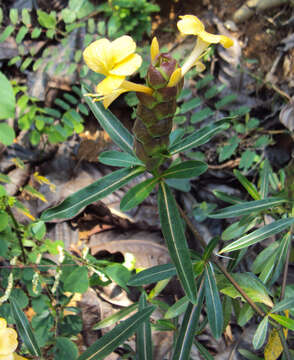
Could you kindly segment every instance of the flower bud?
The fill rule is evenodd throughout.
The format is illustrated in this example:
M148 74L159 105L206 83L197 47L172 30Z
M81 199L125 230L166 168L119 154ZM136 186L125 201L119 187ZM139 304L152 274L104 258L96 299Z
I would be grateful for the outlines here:
M154 65L150 65L148 69L147 76L147 80L149 87L155 89L159 89L164 87L168 84L170 77L178 66L177 61L168 53L163 53L156 57Z

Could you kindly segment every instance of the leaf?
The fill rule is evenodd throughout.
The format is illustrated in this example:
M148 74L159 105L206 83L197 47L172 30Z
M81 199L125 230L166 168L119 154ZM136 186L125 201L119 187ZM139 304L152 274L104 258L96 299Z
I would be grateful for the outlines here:
M187 296L184 296L173 304L174 305L170 306L164 316L165 319L171 319L180 315L186 310L189 303L191 304L188 299Z
M30 354L34 356L41 356L41 352L29 322L25 315L20 308L17 303L16 300L15 301L11 295L10 299L10 303L13 316L15 320L17 329L20 336L27 348Z
M276 304L274 306L271 310L272 314L274 312L280 312L286 310L290 310L294 308L294 298L290 298L290 297L282 300Z
M208 166L206 163L200 161L196 161L190 160L192 161L186 161L176 165L172 166L162 173L161 176L164 178L189 178L196 177L202 174L207 170Z
M121 211L125 212L133 208L143 202L149 195L159 181L159 179L157 178L150 178L152 179L147 179L144 181L136 185L127 192L124 196L121 201L120 206Z
M70 218L76 215L81 209L90 204L101 199L124 185L144 171L144 168L136 168L134 169L126 168L115 171L104 177L80 190L66 198L63 202L55 207L49 209L43 212L41 216L41 220L48 221L55 218Z
M99 123L103 129L107 132L111 139L124 151L134 156L133 145L133 137L131 134L113 114L109 110L105 109L103 105L99 102L92 102L89 96L85 96L89 92L82 86L82 92L88 105Z
M61 360L76 359L78 355L78 348L76 344L72 341L69 339L65 337L58 336L56 339L56 343L54 347L55 355L54 360Z
M228 159L233 155L239 144L240 140L237 135L235 135L228 140L228 144L222 147L219 154L219 162L221 162Z
M11 145L13 142L15 137L15 133L13 129L8 125L5 123L0 123L0 143L2 143L7 146L7 145ZM0 91L1 93L1 89ZM1 113L1 109L0 111Z
M249 181L242 173L235 169L234 172L234 174L246 190L251 196L254 200L260 200L261 198L261 197L256 188L254 184Z
M10 25L9 24L1 34L0 37L0 43L5 41L13 32L14 30L14 26Z
M28 194L32 196L33 197L37 198L44 202L48 202L47 201L43 194L38 191L31 186L30 185L26 185L23 190Z
M218 289L217 289L215 277L213 268L211 263L208 263L205 269L204 286L205 284L205 297L206 301L207 313L208 321L213 335L217 340L221 336L223 328L223 311Z
M198 324L199 318L201 313L204 296L203 283L202 283L198 291L197 301L196 301L195 305L189 303L184 316L175 346L175 349L173 355L172 360L184 360L189 359L192 346Z
M294 320L285 316L276 314L269 313L269 316L284 327L293 331L294 331Z
M208 215L209 217L217 219L222 219L236 217L251 214L254 212L259 212L265 210L272 210L273 207L278 206L283 203L288 201L286 199L274 198L266 198L266 199L247 202L227 207Z
M10 82L5 75L1 72L0 73L0 119L3 119L14 118L15 114L15 96L13 90L13 88ZM8 139L11 139L12 135L12 128L9 127L10 130L5 129L11 133L7 134ZM7 127L9 126L6 124L1 124L1 126L5 125ZM1 129L1 133L5 130L3 129L5 128ZM13 139L15 136L14 134Z
M260 280L255 276L251 273L235 273L231 274L234 279L244 291L250 297L252 301L257 302L263 303L268 306L272 308L273 304L268 294L267 290ZM240 294L230 282L224 278L222 282L221 280L218 284L221 292L233 298L241 297L242 298ZM241 300L245 301L244 299Z
M268 159L265 159L263 163L262 170L261 168L260 175L260 190L261 198L263 199L267 197L268 196L269 186L269 175L271 171L270 163L269 163Z
M276 221L250 233L250 234L244 236L222 249L219 253L229 252L244 248L259 242L267 238L284 230L290 226L294 223L294 218L288 218L282 219Z
M168 247L169 253L174 263L181 283L186 294L191 302L195 303L196 299L195 297L196 291L193 270L188 247L187 244L184 231L183 223L177 208L177 204L170 190L167 185L161 182L159 187L158 198L158 204L160 220L162 231Z
M66 291L74 293L82 293L86 292L89 286L88 272L87 267L83 266L78 266L68 275L66 277L63 281L64 285L64 291Z
M138 165L144 166L144 164L137 158L128 153L116 151L104 151L106 152L102 152L99 156L99 161L104 164L112 166L125 167L133 166Z
M197 107L202 103L202 100L198 97L194 98L191 99L191 100L184 102L182 106L180 108L180 113L185 113L196 108Z
M128 285L131 286L139 286L154 283L162 280L167 279L176 275L176 270L174 265L172 264L164 264L162 265L158 265L141 271L135 275L128 281Z
M118 311L104 319L100 321L96 324L93 326L93 330L99 330L105 328L114 324L122 319L138 308L138 303L137 305L136 303L129 306Z
M258 326L253 338L253 339L252 343L255 350L259 349L264 344L266 337L268 328L268 324L269 320L268 321L268 316L265 316L262 320Z
M214 359L207 349L199 342L196 340L195 339L194 343L197 348L199 352L203 357L206 360L214 360Z
M149 318L147 318L138 328L136 335L136 354L138 355L138 359L143 360L152 360L152 346L151 327ZM139 311L141 311L147 308L147 301L146 294L142 293L139 300Z
M242 348L243 349L238 349L238 352L244 357L246 358L244 359L253 360L264 360L264 359L257 356L251 352L247 350Z
M56 20L56 15L53 11L49 14L39 9L37 10L38 20L39 24L44 27L48 29L54 29L56 26L57 21Z
M148 306L131 317L117 325L114 329L110 331L103 336L87 349L84 353L79 356L77 360L99 360L103 359L113 351L133 334L143 322L149 318L151 314L155 309L155 306Z
M265 347L264 354L264 360L276 360L279 358L283 351L283 347L280 340L279 333L277 329L273 328L270 332L268 341Z
M9 13L9 17L11 22L13 25L17 24L18 20L18 9L14 8L11 8Z
M129 270L123 265L118 263L113 263L115 264L108 265L104 270L107 276L113 280L117 284L128 292L127 283L130 278L131 274Z
M197 111L198 112L193 113L191 117L190 122L193 124L200 122L209 117L213 115L214 113L214 112L211 108L207 107L206 107L202 109Z
M227 129L229 125L225 123L224 124L216 125L209 125L202 128L191 135L188 136L179 142L173 145L169 148L170 154L173 155L180 152L188 150L197 146L199 146L207 142L215 135L219 132L220 132Z

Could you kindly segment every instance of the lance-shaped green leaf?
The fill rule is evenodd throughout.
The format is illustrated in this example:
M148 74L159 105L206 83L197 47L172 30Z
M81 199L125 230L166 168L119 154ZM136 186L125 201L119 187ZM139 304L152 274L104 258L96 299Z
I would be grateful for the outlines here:
M132 155L134 154L133 149L133 137L131 134L113 114L109 110L105 109L103 105L99 102L93 102L89 96L84 96L85 99L87 103L97 120L101 126L108 134L113 141L115 143L124 151L128 152ZM82 86L82 91L83 95L85 95L89 92Z
M150 306L138 312L126 320L125 320L120 323L112 330L107 333L98 340L93 344L83 353L79 356L77 360L99 360L103 359L112 352L132 335L144 321L148 319L155 308L155 306Z
M209 125L205 127L202 128L191 135L188 136L182 140L171 146L169 150L171 155L188 150L195 147L199 146L209 141L213 136L222 131L228 129L229 125L225 123L217 125Z
M271 314L270 312L269 316L284 327L289 329L293 331L294 331L294 320L285 316L276 314Z
M172 166L161 174L163 178L191 178L196 177L202 174L207 170L208 166L206 163L199 161L186 161L179 164Z
M159 187L158 198L158 205L161 225L163 234L166 241L169 253L176 268L179 279L187 296L194 304L196 300L196 290L192 265L185 235L183 223L178 210L176 202L169 188L165 183L161 182Z
M134 169L130 168L126 168L115 171L93 183L87 186L66 198L63 202L55 207L49 209L43 212L41 216L41 220L47 221L56 218L70 218L74 216L82 209L86 206L92 203L101 199L124 185L144 171L144 168L139 167Z
M261 195L258 192L254 184L247 179L241 172L235 169L234 172L234 174L246 190L251 196L254 200L259 200L261 199Z
M152 178L144 181L136 185L128 191L122 199L120 205L120 209L123 211L127 211L133 208L138 205L142 202L147 198L158 182L160 180L157 178Z
M139 286L154 283L162 280L167 279L176 275L176 269L174 265L172 264L161 264L163 265L158 265L141 271L137 274L135 275L129 280L127 285L132 286Z
M260 190L261 198L265 198L268 196L269 186L269 177L271 170L270 164L268 160L269 159L265 159L263 163L263 166L260 172Z
M171 319L180 315L185 312L189 303L190 303L188 298L186 297L188 296L184 296L173 304L174 305L170 306L164 316L165 319Z
M271 310L272 314L274 312L278 312L286 310L289 310L294 308L294 298L288 297L275 304L275 305Z
M201 284L195 305L189 303L182 322L180 331L177 339L173 356L171 360L184 360L189 359L191 349L198 323L202 307L204 296L203 285Z
M244 236L222 249L219 253L229 252L244 248L259 242L286 229L294 223L294 218L288 218L284 219L280 219L257 230L256 230L249 234Z
M253 344L254 349L259 349L264 343L266 338L268 327L268 316L265 316L258 326L253 338L252 344Z
M283 236L283 237L280 242L279 248L277 250L277 255L275 265L275 269L273 273L270 281L268 285L270 287L278 278L283 269L283 268L286 258L289 246L290 245L292 236L290 231Z
M110 326L119 321L128 315L132 312L137 309L138 305L136 303L129 306L118 311L104 319L100 321L96 324L93 326L93 330L99 330L107 327Z
M152 343L151 330L151 326L150 322L148 317L148 319L141 323L141 324L137 330L136 337L136 352L138 356L138 359L143 360L152 360ZM142 293L139 300L139 311L142 311L147 308L147 301L146 294Z
M16 323L17 330L20 336L27 348L31 355L36 356L41 356L41 352L36 339L33 333L32 329L28 320L25 315L22 311L17 303L17 301L11 297L10 296L10 301L12 313L15 321Z
M252 201L240 204L229 206L208 215L208 217L219 219L229 218L241 216L246 215L265 210L270 210L274 207L283 204L287 200L278 198L267 198L267 199Z
M206 360L214 360L214 358L210 353L201 343L196 340L194 340L194 343L197 348L199 352L203 357Z
M144 166L144 164L137 158L129 153L116 151L105 151L99 155L99 161L104 164L112 166L123 167L137 166L136 165Z
M223 328L223 311L218 289L217 289L215 277L212 264L208 263L205 269L204 286L205 284L205 295L208 321L213 335L217 340L221 336Z

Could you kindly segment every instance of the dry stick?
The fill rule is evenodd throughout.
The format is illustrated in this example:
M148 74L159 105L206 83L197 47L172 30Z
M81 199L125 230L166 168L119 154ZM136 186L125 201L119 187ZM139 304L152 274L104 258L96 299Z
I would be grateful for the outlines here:
M231 283L253 309L256 312L262 317L266 315L248 296L242 289L226 269L219 261L216 256L212 253L212 260ZM177 204L179 210L183 218L192 232L196 238L201 244L204 249L207 245L205 241L201 235L191 222L189 218L180 206ZM278 331L279 335L285 354L287 360L291 360L291 356L288 347L281 325L272 322L272 324Z
M23 262L26 263L26 257L23 244L22 241L22 236L20 228L18 223L14 216L14 215L10 207L8 206L7 205L6 210L10 216L12 220L15 227L15 229L18 241L22 252Z

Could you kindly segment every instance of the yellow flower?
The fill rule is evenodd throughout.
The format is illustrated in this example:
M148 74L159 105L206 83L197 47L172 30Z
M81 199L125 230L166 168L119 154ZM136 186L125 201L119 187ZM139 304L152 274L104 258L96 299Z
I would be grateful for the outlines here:
M135 53L136 48L136 44L130 36L125 35L111 42L107 38L100 39L90 44L84 51L83 56L88 67L95 72L103 74L106 78L97 85L95 94L86 94L96 98L95 101L103 100L103 103L106 108L122 93L128 91L140 91L150 93L151 89L145 86L132 83L125 80L126 77L136 72L140 66L142 62L141 56Z
M14 353L18 345L17 336L17 334L15 330L11 328L7 328L7 323L5 319L1 318L0 319L0 360L26 360L26 359Z
M183 16L180 16L181 20L177 24L179 30L182 34L187 35L193 35L197 36L196 44L192 52L184 64L182 68L182 76L188 71L195 65L200 69L204 67L205 68L203 64L199 60L204 54L206 49L212 44L220 43L222 45L226 48L233 46L233 40L226 36L222 35L216 35L206 32L204 25L196 16L192 15L187 15Z

